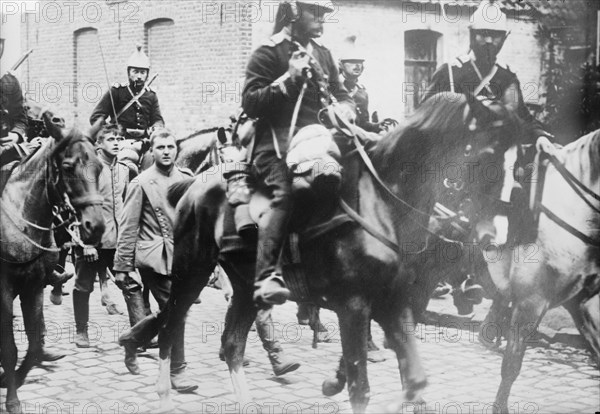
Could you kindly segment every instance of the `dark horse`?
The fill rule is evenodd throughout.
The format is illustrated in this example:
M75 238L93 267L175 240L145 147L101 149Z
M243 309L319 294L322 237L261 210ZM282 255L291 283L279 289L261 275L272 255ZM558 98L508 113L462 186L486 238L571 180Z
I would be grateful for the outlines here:
M444 183L463 181L460 197L468 197L483 212L499 193L502 181L483 176L487 168L502 165L504 152L516 137L519 120L500 106L487 105L463 95L447 93L429 99L402 125L382 138L370 153L373 164L387 190L366 170L361 173L358 184L360 196L359 211L374 233L384 236L391 243L385 243L360 227L352 224L339 227L299 246L311 299L318 305L335 311L338 315L351 404L355 412L365 412L369 399L369 385L367 375L367 327L371 317L384 329L388 345L397 355L404 393L401 401L414 401L426 385L426 376L416 349L416 341L409 331L414 323L411 306L413 284L419 277L411 261L414 252L425 247L430 235L427 231L430 211L439 193L448 191ZM225 214L229 207L226 195L226 181L217 167L177 184L170 190L169 199L177 208L172 290L168 307L160 316L160 368L157 386L162 409L171 409L169 371L171 343L175 331L182 329L188 309L206 284L213 269L219 263L230 277L234 289L233 302L227 313L222 343L237 399L241 404L251 401L242 364L247 335L257 311L252 299L255 252L221 251Z
M41 147L15 167L2 193L0 222L2 239L1 254L2 271L0 275L1 328L0 341L0 352L7 390L6 407L10 413L22 411L16 389L23 384L30 369L40 360L42 348L41 341L44 329L43 310L43 291L47 277L51 274L57 262L59 249L55 247L53 222L61 213L70 211L72 220L64 223L70 230L75 240L80 236L80 242L94 244L99 241L104 230L104 222L101 209L102 199L98 191L98 177L102 167L96 156L92 142L75 129L65 136L59 125L63 122L46 112L44 119L51 136ZM17 354L13 330L13 302L16 296L20 297L22 311L28 339L28 349L24 360L16 372Z
M548 153L555 156L545 173L535 177L538 190L532 190L533 209L541 212L538 223L533 222L527 223L535 236L525 243L519 243L515 246L501 245L490 255L500 260L488 261L486 270L478 272L487 291L495 294L492 306L483 326L488 327L500 338L503 333L507 338L507 344L502 363L501 375L502 379L495 401L495 409L508 413L508 400L511 388L519 374L527 345L534 337L540 322L547 311L552 308L562 306L567 309L589 346L597 363L600 363L600 322L598 318L600 285L600 196L597 192L600 187L600 129L558 150L549 143L539 145ZM479 336L484 344L491 342L490 332L482 331Z

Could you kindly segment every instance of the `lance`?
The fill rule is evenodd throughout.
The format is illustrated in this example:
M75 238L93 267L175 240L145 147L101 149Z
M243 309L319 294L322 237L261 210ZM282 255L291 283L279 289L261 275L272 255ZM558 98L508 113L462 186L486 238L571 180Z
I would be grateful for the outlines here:
M97 37L97 39L100 52L103 64L106 80L108 87L108 91L111 102L114 118L114 122L118 124L118 117L117 115L111 88L111 85L109 80L108 73L104 56L103 50L100 39L100 35L98 32Z

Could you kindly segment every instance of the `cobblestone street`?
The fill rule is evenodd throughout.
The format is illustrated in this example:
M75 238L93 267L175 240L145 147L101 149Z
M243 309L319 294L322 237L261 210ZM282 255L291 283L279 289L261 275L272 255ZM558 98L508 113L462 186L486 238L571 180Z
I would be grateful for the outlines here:
M72 342L74 330L73 322L72 295L64 296L62 306L52 305L48 299L49 289L45 293L45 311L47 326L46 347L68 355L63 359L33 370L19 391L25 413L146 413L157 409L158 399L154 386L158 369L158 350L151 349L139 357L142 374L137 376L130 375L123 364L123 352L116 342L119 331L128 326L127 315L109 316L100 303L100 294L97 283L90 300L90 339L92 348L78 350ZM318 349L311 349L312 330L296 323L296 304L289 303L275 308L273 315L279 339L288 355L301 361L302 365L298 370L281 377L274 377L268 358L255 332L250 333L247 355L251 361L245 372L255 403L238 411L250 413L285 412L321 413L351 412L347 391L329 399L321 395L321 382L334 373L341 351L335 315L328 311L322 311L322 320L330 331L333 342L319 344ZM429 413L489 413L500 381L501 354L484 349L477 341L475 332L419 324L414 332L420 343L420 351L428 376L429 384L424 395ZM528 348L522 371L513 389L510 401L511 413L537 413L594 412L600 410L600 376L588 353L580 349L555 344L548 347ZM193 306L188 317L186 333L186 356L189 363L188 374L200 385L195 394L171 393L178 412L236 412L229 375L225 364L218 357L221 331L227 304L221 291L206 288L201 295L202 303ZM386 361L368 365L371 388L370 412L381 412L400 396L400 381L396 361L391 351L382 349ZM22 357L26 348L19 303L15 301L16 340ZM111 295L121 310L126 310L121 294L115 286L110 284ZM373 325L373 337L381 348L383 340L381 329ZM73 288L71 280L65 287L68 292ZM4 410L5 389L1 401Z

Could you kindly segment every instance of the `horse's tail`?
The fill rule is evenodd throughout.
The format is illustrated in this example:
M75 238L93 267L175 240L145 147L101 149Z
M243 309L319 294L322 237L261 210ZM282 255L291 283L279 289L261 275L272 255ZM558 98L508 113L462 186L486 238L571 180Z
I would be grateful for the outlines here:
M191 177L193 178L188 178L181 181L175 183L170 186L168 190L167 197L168 202L173 206L176 206L179 201L185 193L194 182L196 177Z

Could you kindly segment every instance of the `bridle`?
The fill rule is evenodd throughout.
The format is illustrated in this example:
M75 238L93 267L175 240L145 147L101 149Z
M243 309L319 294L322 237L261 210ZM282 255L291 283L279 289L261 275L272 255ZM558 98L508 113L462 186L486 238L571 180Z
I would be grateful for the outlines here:
M59 252L72 246L85 247L85 243L81 240L80 230L81 222L78 220L76 208L82 208L95 205L102 205L103 201L102 197L98 194L79 197L71 199L68 194L63 175L57 164L55 157L51 156L49 162L47 162L44 178L45 182L45 194L47 202L52 208L52 223L50 227L41 226L26 219L20 214L10 208L0 199L0 204L6 215L13 223L26 240L41 250L51 252ZM71 236L71 240L58 247L48 247L44 246L32 239L23 231L22 232L16 222L18 221L34 229L46 232L54 232L62 227Z

